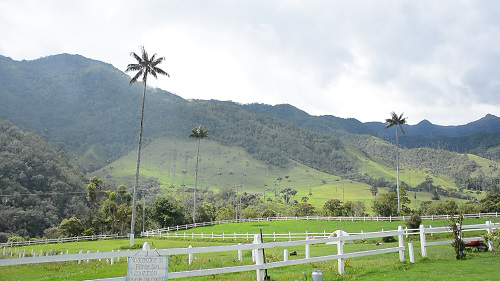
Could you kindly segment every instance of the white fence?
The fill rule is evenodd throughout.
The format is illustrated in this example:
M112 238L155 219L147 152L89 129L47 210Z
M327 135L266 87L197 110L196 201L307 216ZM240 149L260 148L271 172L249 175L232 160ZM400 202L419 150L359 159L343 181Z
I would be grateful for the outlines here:
M344 235L339 231L337 237L319 238L282 242L261 243L260 234L254 235L252 244L194 248L183 248L146 251L136 251L118 252L67 254L52 256L45 256L25 258L14 258L0 259L0 266L55 262L78 261L96 259L110 259L112 265L114 259L145 254L149 256L160 255L164 256L177 255L189 255L189 262L191 262L194 254L238 251L238 261L242 261L242 251L252 251L255 264L230 267L176 272L170 272L167 277L171 279L248 271L255 270L258 281L264 280L264 269L289 266L329 260L338 260L338 274L344 274L344 259L350 258L398 252L400 261L404 262L404 237L407 233L400 225L397 230L366 233L351 235ZM344 253L344 243L350 241L385 237L388 236L398 236L398 247L385 248L374 250ZM434 242L426 242L426 235L431 234L452 232L449 227L426 228L422 225L419 230L411 234L420 235L422 257L427 257L427 247L442 244L450 244L450 240ZM314 245L332 243L337 244L337 254L317 257L311 257L310 245ZM263 249L276 248L284 248L284 261L268 263L263 263ZM500 228L500 223L492 223L488 221L484 224L464 225L462 231L487 231L490 235L493 230ZM287 248L295 246L305 246L305 259L288 260ZM414 262L413 248L412 243L407 243L410 255L410 262ZM125 277L105 279L109 281L124 281ZM493 245L489 244L490 250Z
M427 252L427 247L432 246L451 244L454 240L446 240L431 242L427 242L426 234L432 235L438 233L448 233L453 232L450 227L446 227L426 228L421 224L419 230L421 249L421 257L428 257ZM479 231L487 231L488 235L491 235L494 229L500 229L500 223L491 223L491 221L488 221L484 224L462 225L462 237L464 232ZM462 239L466 242L476 240L484 240L480 237L470 237ZM488 242L488 248L490 251L493 250L493 243L490 239Z
M109 235L99 235L87 236L69 237L50 239L41 239L22 241L16 242L12 242L0 243L0 247L28 246L29 245L51 244L66 243L70 242L87 241L93 241L101 239L117 239L128 238L128 235L124 236L120 236L117 234L111 234Z
M190 255L190 260L192 260L191 255L205 253L212 253L233 251L237 251L239 259L241 260L241 252L246 250L253 251L255 259L255 264L221 268L217 268L168 273L168 278L171 279L200 276L229 273L241 272L255 270L256 272L258 281L264 280L264 270L272 268L303 264L314 262L333 260L338 260L338 270L340 274L344 274L344 259L395 252L399 252L399 259L404 262L404 229L400 226L398 230L379 232L367 233L349 236L342 236L341 231L338 237L316 239L300 240L288 242L280 242L262 243L260 234L254 235L254 239L252 244L210 247L165 249L161 250L143 251L113 252L99 253L75 254L22 258L12 258L0 260L0 266L55 262L78 261L96 259L110 259L134 256L138 254L150 256L160 255L164 256L179 255ZM374 250L356 252L344 253L344 242L365 239L386 237L387 236L398 236L398 247L386 248ZM280 247L285 248L295 246L305 246L306 257L302 259L288 260L288 255L284 255L284 261L268 263L264 264L264 249ZM317 257L311 257L310 252L310 246L317 244L325 244L326 243L333 243L337 245L337 254ZM126 280L125 277L106 279L107 280Z
M184 230L201 227L223 224L251 222L278 221L292 221L307 220L330 221L352 221L350 222L359 221L404 221L410 217L408 216L404 216L374 217L370 216L358 217L334 217L312 216L306 216L302 217L277 217L257 218L241 219L217 221L180 225L148 231L141 233L141 236L153 236L168 232L175 231ZM463 214L464 218L499 218L499 212L495 212L492 213ZM435 220L450 219L450 215L432 215L428 216L421 216L421 220Z

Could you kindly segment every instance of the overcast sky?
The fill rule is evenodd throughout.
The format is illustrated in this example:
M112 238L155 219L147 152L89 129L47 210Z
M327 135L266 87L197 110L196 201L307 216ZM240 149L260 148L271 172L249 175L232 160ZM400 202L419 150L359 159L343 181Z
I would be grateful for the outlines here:
M500 1L433 1L347 1L186 1L136 1L108 0L84 1L0 0L0 54L18 60L29 60L60 53L80 54L86 57L107 62L122 70L133 61L129 55L131 51L140 52L139 46L144 45L147 51L166 57L166 62L160 66L172 76L162 77L151 84L175 93L184 98L230 100L242 103L291 104L313 115L331 115L363 121L383 121L391 111L403 112L411 125L425 119L440 125L464 124L482 117L488 113L500 116Z

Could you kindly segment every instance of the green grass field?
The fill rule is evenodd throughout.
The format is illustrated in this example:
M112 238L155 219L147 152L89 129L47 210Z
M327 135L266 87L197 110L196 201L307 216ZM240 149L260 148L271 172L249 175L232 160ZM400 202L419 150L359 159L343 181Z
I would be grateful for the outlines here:
M497 252L477 253L468 253L467 260L455 261L452 247L448 245L428 247L429 258L423 260L419 255L420 251L417 235L404 242L411 242L415 245L416 263L410 264L406 252L406 262L400 263L397 253L346 259L346 274L342 276L337 274L337 262L333 261L312 263L268 270L273 280L304 280L302 272L310 276L312 271L319 269L324 272L325 280L480 280L497 280L500 256ZM79 265L75 262L12 266L0 268L0 280L85 280L112 277L125 276L127 265L124 258L111 267L105 260L85 262ZM401 222L336 222L314 221L281 221L277 222L244 223L220 225L191 230L196 233L223 233L244 232L257 233L262 229L264 233L283 233L288 230L294 232L318 232L342 229L351 232L389 230L397 229L397 225L405 225ZM169 256L169 272L233 266L237 265L252 264L250 251L244 251L242 262L237 261L237 252L228 252L213 254L197 254L192 265L187 265L187 255ZM95 241L21 247L16 249L21 253L25 248L29 254L32 248L37 254L40 250L47 251L53 250L76 253L80 250L94 252L108 252L112 250L126 251L129 240L103 240ZM190 245L194 247L203 247L249 243L245 238L234 241L230 239L213 241L207 240L169 239L163 238L136 239L137 245L148 241L153 249L184 248ZM398 243L386 243L382 246L375 246L373 242L381 242L375 238L362 243L358 241L354 244L345 244L345 253L351 252L378 249L382 247L396 247ZM255 271L239 273L193 278L182 280L255 280ZM336 254L337 250L335 245L312 245L311 250L311 257ZM270 262L283 260L283 248L266 249L266 260ZM305 251L303 246L288 248L289 252L296 251L298 255L289 259L305 258ZM424 221L425 225L441 226L448 225L448 221ZM484 223L485 219L467 219L464 224ZM428 236L428 241L439 238ZM464 233L465 237L469 237L473 233ZM448 235L439 235L443 238Z
M294 199L300 201L302 197L308 197L311 204L320 209L327 200L336 198L340 200L364 202L368 213L372 212L370 207L373 199L367 184L349 180L344 180L339 177L327 174L295 162L286 169L281 169L269 167L262 162L254 159L242 149L237 147L226 147L209 140L204 140L201 144L199 175L199 188L216 191L220 188L238 186L239 191L265 194L273 197L273 191L288 187L298 191ZM194 183L194 171L196 155L196 143L192 141L181 141L166 139L157 139L144 148L141 167L141 175L146 178L153 177L158 178L161 182L163 187L174 194L175 190L184 186L191 187ZM133 178L135 171L135 151L123 157L91 175L103 178L113 178L118 182ZM376 178L383 177L387 180L395 180L395 170L378 163L367 160L358 155L362 163L359 172L368 174ZM402 169L400 179L414 186L425 180L426 173L422 171L406 170ZM422 201L430 200L431 196L426 192L418 192L416 201L410 193L411 208L417 208ZM445 188L452 188L452 181L445 177L436 177L432 176L435 182ZM442 197L443 201L451 198ZM173 189L167 188L174 185Z

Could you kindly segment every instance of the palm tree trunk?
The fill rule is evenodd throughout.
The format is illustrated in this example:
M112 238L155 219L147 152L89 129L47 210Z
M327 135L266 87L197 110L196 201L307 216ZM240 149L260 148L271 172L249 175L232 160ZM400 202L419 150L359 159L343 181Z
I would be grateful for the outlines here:
M133 191L132 212L131 225L131 229L130 233L131 235L130 246L132 247L134 242L133 241L132 236L134 233L135 224L136 216L136 191L138 187L139 183L140 163L141 158L142 140L143 131L144 117L144 112L146 92L146 75L144 78L144 85L142 103L141 115L140 130L139 138L138 153L136 165L136 171Z
M199 155L200 143L201 139L199 137L198 142L197 155L195 169L195 183L194 187L193 204L193 224L196 223L196 197L197 179L198 169Z
M399 153L398 134L398 126L396 126L396 145L397 153L396 151L397 173L397 193L398 207L397 205L398 215L399 215L401 209L400 200L400 193L399 174Z

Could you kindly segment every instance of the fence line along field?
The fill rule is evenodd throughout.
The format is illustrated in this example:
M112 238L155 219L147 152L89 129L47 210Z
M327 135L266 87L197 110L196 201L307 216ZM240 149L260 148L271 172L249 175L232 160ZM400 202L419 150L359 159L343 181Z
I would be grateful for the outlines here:
M118 249L125 257L127 249L123 246L128 242L121 240L109 240L105 241L84 242L49 245L41 245L36 247L52 247L55 251L64 255L54 257L59 260L67 253L76 254L86 246L94 246L91 257L96 258L101 255L101 261L92 259L88 262L83 258L81 264L74 262L11 266L3 267L0 274L0 280L87 280L108 277L114 277L123 276L126 271L126 264L124 260L111 259L109 255L112 250L116 256ZM398 254L390 253L382 255L344 259L345 263L345 276L338 276L338 265L336 260L320 260L302 265L287 266L286 269L269 267L273 280L298 280L303 271L310 275L312 269L320 269L324 271L326 280L334 280L338 278L347 279L362 279L366 276L376 276L381 272L391 272L396 269L404 268L408 271L426 266L430 263L437 265L444 261L448 262L447 267L452 267L458 263L453 261L453 251L450 246L434 246L429 252L429 259L422 259L417 255L416 264L404 263L399 262ZM183 250L176 254L174 250L157 250L169 254L169 272L175 272L252 265L252 253L247 248L241 255L241 260L236 250L238 246L232 246L232 251L213 254L207 253L199 247L209 247L225 245L234 245L239 242L249 245L247 241L202 241L178 240L150 238L138 240L141 243L148 242L152 248L164 249L175 248L186 248L191 244L194 248L190 250ZM321 257L338 254L338 247L334 245L324 245L319 237L315 240L298 240L283 243L300 243L296 245L289 245L287 251L292 252L297 252L297 256L290 257L290 260ZM400 251L398 243L384 243L380 245L380 237L387 235L404 234L404 231L393 233L386 230L385 234L378 234L377 238L369 238L369 234L365 233L365 239L361 240L359 234L349 237L354 243L344 245L345 254L370 251L378 251L382 249L394 249ZM271 247L273 241L263 241L270 247L265 250L267 263L279 263L285 260L283 248ZM464 262L472 267L472 261L480 262L476 268L482 268L481 262L498 262L499 256L495 253L470 253L471 259ZM217 280L256 280L255 270L246 272L217 275ZM438 234L439 230L434 227L435 237L427 236L427 240L438 239L445 239L450 236ZM408 242L412 242L415 246L415 253L420 253L420 249L417 237L410 236ZM492 272L491 267L483 269L475 274L481 276ZM241 228L246 230L256 226L251 223L240 223ZM213 280L214 276L210 277L193 277L186 280ZM198 251L190 263L187 251ZM376 228L357 221L358 229L364 226ZM464 232L464 236L478 235L477 232ZM278 229L280 222L269 222L273 225ZM18 247L18 252L23 252L28 247ZM422 276L426 278L424 273L418 273L415 278ZM409 259L407 250L404 259ZM440 221L434 221L437 227ZM98 248L101 254L95 254ZM168 276L183 276L174 274ZM398 224L392 223L393 228ZM443 276L443 281L448 277Z

